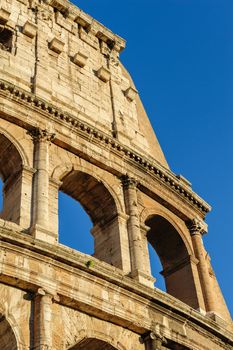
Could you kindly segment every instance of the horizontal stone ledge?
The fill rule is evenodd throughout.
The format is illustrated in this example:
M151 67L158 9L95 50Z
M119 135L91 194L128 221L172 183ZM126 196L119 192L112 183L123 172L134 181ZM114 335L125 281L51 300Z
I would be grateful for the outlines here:
M112 272L119 269L113 268L109 265L109 271L108 275L101 273L100 265L108 265L92 257L96 261L96 266L87 268L86 264L81 267L79 259L87 259L88 255L83 254L73 250L74 249L60 247L35 240L29 236L21 233L18 233L4 229L0 229L0 241L1 249L11 252L17 256L21 253L26 257L33 259L34 253L39 263L48 264L51 268L70 269L71 275L75 274L75 268L78 268L76 272L78 272L77 278L82 276L90 281L94 278L96 283L100 284L103 279L103 287L106 286L106 281L111 284L107 287L113 291L116 286L118 293L120 288L123 294L136 302L142 303L145 301L146 305L150 302L154 303L150 305L162 313L168 309L171 316L181 322L187 319L195 325L200 325L205 329L221 338L227 338L233 344L232 334L224 329L221 325L216 325L216 321L204 316L197 311L173 297L157 290L151 291L151 289L141 285L130 278L125 276L116 279L116 275ZM30 281L23 273L21 278L17 265L17 280L10 273L14 267L11 261L11 267L6 276L8 284L14 284L18 287L28 289L33 291L37 291L38 287L50 290L47 285L38 285L39 282L34 281L34 276ZM69 300L74 304L80 305L79 299L73 299L72 294L70 299L69 293L62 289L56 293L60 296L60 303L63 300ZM70 251L73 253L68 257L65 251ZM103 316L108 314L107 304ZM1 281L4 281L4 272L1 276ZM85 272L90 273L90 278ZM4 260L6 265L8 260ZM97 308L99 311L99 302ZM84 312L86 307L84 304ZM90 307L89 302L87 307ZM95 302L92 306L95 307Z
M196 209L204 215L211 210L211 206L203 200L194 192L188 186L184 185L182 181L177 178L175 174L165 169L155 160L151 160L137 153L128 147L123 145L117 140L85 122L81 121L77 118L68 113L65 113L60 109L33 94L22 89L0 78L0 91L6 92L6 94L11 94L12 98L24 100L27 105L42 111L74 127L74 130L79 130L84 135L94 135L95 139L110 145L114 149L127 157L129 161L135 162L155 177L166 185L172 188L177 195L181 196ZM84 113L80 111L80 114L82 114L86 117Z

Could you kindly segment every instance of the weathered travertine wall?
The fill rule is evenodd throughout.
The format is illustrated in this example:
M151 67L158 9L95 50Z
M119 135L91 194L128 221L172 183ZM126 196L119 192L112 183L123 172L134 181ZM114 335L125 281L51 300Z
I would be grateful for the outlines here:
M23 0L2 1L0 7L0 175L4 183L3 192L4 200L0 223L0 343L3 349L54 349L91 349L103 348L107 350L152 349L231 349L233 343L231 319L202 241L202 235L208 231L204 219L211 207L192 191L190 183L181 176L175 175L169 168L131 78L120 62L119 56L125 45L122 39L66 0L31 1ZM64 192L80 202L92 220L95 249L93 257L75 251L59 243L58 210L58 191ZM151 275L148 247L148 242L154 247L162 264L167 293L154 289L154 279Z

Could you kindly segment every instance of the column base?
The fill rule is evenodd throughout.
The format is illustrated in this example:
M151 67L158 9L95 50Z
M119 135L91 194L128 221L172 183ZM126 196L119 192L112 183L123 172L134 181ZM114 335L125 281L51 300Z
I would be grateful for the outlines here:
M156 280L155 278L150 275L147 274L139 270L136 270L132 272L131 271L130 276L136 280L140 283L148 287L153 288L154 288L154 283Z
M30 229L30 234L36 239L38 239L47 243L48 243L52 244L57 243L57 234L54 233L44 228L37 224L34 224Z

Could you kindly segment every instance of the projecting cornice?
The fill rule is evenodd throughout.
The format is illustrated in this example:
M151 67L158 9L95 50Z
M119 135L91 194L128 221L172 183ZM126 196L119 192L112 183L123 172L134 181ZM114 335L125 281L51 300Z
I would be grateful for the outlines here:
M156 160L145 157L119 142L116 138L110 136L101 131L97 128L92 126L87 123L80 120L69 113L65 112L48 102L40 98L35 95L1 79L0 80L0 92L8 98L10 98L18 102L20 101L25 103L30 107L47 114L47 115L56 119L70 127L72 127L72 130L81 134L87 134L88 136L92 135L96 142L108 144L114 151L119 153L121 157L124 156L126 160L129 160L154 177L154 176L162 183L166 186L169 187L177 194L190 204L195 207L204 214L208 213L211 209L210 205L200 198L181 178L159 164ZM79 115L85 115L80 110Z
M63 21L68 21L66 22L72 21L79 24L81 26L88 32L90 31L98 38L107 43L114 49L118 52L121 52L125 47L125 40L119 36L115 34L110 30L96 20L94 18L87 14L76 6L66 0L46 0L46 4L53 7L54 9L62 14L64 18Z

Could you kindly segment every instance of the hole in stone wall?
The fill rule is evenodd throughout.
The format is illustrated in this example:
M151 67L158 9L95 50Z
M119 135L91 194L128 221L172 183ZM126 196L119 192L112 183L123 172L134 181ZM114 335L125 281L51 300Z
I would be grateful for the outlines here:
M5 50L3 51L8 51L10 52L12 48L13 32L10 30L1 26L0 27L0 49Z
M0 214L2 212L3 208L3 182L1 178L0 179Z
M92 223L89 217L79 202L64 193L60 191L59 194L59 214L58 212L59 220L59 242L72 248L82 252L86 254L92 255L94 251L94 240L92 235L90 231L92 227Z
M155 287L165 292L166 292L166 288L164 278L160 273L163 270L161 262L155 250L149 242L148 244L148 248L150 261L151 267L151 273L154 278L156 278L156 280L154 284Z

